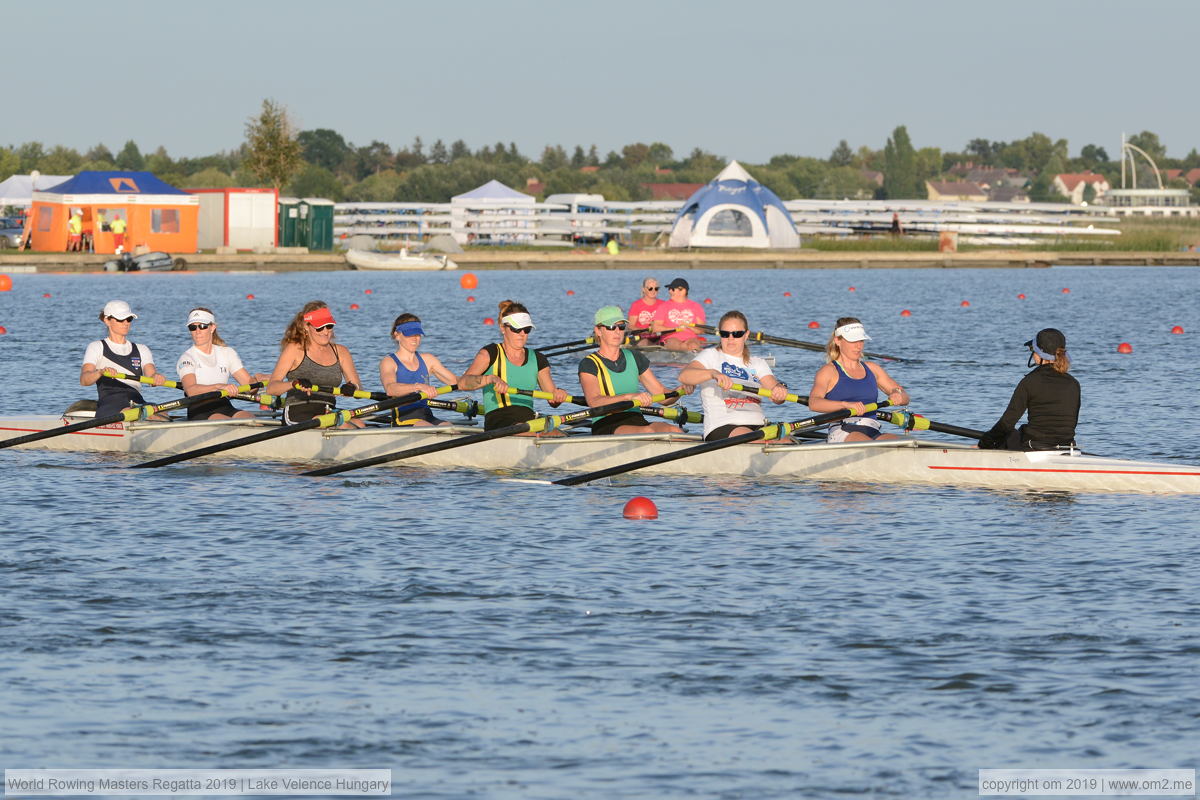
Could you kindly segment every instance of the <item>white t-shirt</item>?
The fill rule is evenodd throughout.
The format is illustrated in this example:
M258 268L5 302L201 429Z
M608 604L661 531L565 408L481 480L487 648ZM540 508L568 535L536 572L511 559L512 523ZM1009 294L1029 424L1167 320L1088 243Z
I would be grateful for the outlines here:
M176 371L181 381L185 375L193 374L198 385L210 385L236 383L233 375L244 367L234 348L213 344L211 354L206 354L194 345L183 353L177 362Z
M102 341L96 340L87 345L82 364L94 364L100 370L110 368L122 373L126 372L126 367L109 359L104 356ZM102 340L114 354L122 356L129 355L133 344L128 340L121 344L117 344L108 339ZM153 355L148 347L142 344L137 345L140 356L142 369L154 363ZM140 389L142 385L139 381L120 381L134 389Z
M704 435L708 435L712 430L727 425L765 425L765 417L762 407L763 398L745 393L720 389L715 380L710 379L700 384L700 396L704 418ZM759 386L764 377L773 375L771 368L763 358L752 355L748 365L739 357L735 358L723 353L717 348L708 348L697 354L695 360L705 368L715 370L730 377L734 382Z

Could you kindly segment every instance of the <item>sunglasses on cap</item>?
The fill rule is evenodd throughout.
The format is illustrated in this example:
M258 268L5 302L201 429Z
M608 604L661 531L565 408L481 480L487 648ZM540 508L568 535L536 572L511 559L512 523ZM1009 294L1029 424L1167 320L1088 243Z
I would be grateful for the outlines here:
M210 327L212 323L191 323L186 326L189 331L206 330Z
M747 334L747 330L725 330L724 329L717 331L722 338L727 338L731 337L736 338L742 338Z
M627 329L627 323L623 322L619 322L611 325L599 324L596 326L610 331L618 330L623 331Z
M330 331L334 329L336 323L329 323L319 326L312 326L314 330L319 332Z
M533 328L532 326L521 327L519 328L513 326L505 323L505 327L512 332L518 334L528 334L532 332Z

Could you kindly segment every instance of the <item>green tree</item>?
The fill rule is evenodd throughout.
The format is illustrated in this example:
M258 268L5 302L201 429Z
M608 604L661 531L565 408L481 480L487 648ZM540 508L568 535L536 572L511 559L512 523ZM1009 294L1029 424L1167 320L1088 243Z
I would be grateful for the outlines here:
M0 181L5 180L18 172L20 168L20 157L11 147L0 147Z
M1096 196L1096 191L1092 183L1088 182L1084 186L1082 194L1082 201L1090 205L1094 203Z
M346 190L344 199L349 201L366 202L389 202L393 200L402 182L402 176L393 170L385 170L370 176Z
M353 150L340 134L333 129L317 129L302 131L296 137L301 149L301 157L308 163L326 168L331 171L339 169Z
M1162 162L1166 157L1166 147L1160 141L1158 135L1150 131L1144 131L1128 137L1127 141L1137 147L1144 151L1161 166Z
M40 164L45 155L45 151L41 142L33 141L24 143L17 147L16 152L19 157L20 165L19 171L24 174L28 174L35 170L40 170Z
M1055 176L1064 172L1063 160L1056 153L1051 155L1048 161L1031 185L1029 191L1030 200L1034 202L1068 202L1068 198L1058 193L1053 184Z
M579 169L587 164L586 155L581 145L576 145L571 158L570 166L575 169Z
M153 153L145 158L145 168L159 177L176 171L176 166L166 150L164 146L159 146Z
M392 169L394 165L406 168L424 163L424 156L415 153L408 149L393 155L390 146L380 140L373 140L370 144L356 149L353 160L355 165L354 171L355 177L359 180L364 179L370 175Z
M83 160L79 153L73 149L67 148L61 145L56 145L41 160L40 169L47 174L58 175L69 175L77 172Z
M831 166L838 167L846 167L852 164L854 156L846 140L842 138L837 146L832 152L828 160Z
M586 165L589 166L600 166L600 162L598 154L598 150L596 145L592 144L588 150Z
M278 191L295 175L302 165L301 150L293 124L285 107L268 98L263 100L260 114L246 121L246 153L243 163L244 168Z
M84 159L89 162L104 162L113 163L115 158L111 151L102 142L93 147L84 154Z
M185 182L189 188L224 188L234 185L234 180L231 175L213 167L208 167L188 176Z
M299 197L316 197L338 201L342 200L343 194L342 184L330 170L314 165L309 164L303 166L291 181L288 188L290 194ZM299 157L297 145L296 164L303 164Z
M450 159L447 149L443 142L440 138L435 141L431 148L429 156L429 163L436 164L444 164L449 163Z
M663 166L673 161L673 151L671 147L661 142L654 142L649 145L648 152L648 160L656 166Z
M469 148L463 140L460 139L453 142L450 149L450 161L453 162L463 158L470 157L471 153Z
M884 149L884 190L888 199L921 198L927 196L917 172L918 166L915 152L905 126L901 125L894 130Z
M628 168L635 168L647 161L650 156L650 149L648 145L639 142L624 146L622 150L622 164Z
M118 169L133 171L142 171L145 167L145 161L136 143L132 140L128 140L116 158L115 163Z
M568 160L565 149L560 145L547 145L544 149L539 163L544 170L552 171L568 166Z
M1095 169L1099 164L1108 162L1109 158L1105 148L1093 144L1087 144L1081 149L1080 158L1082 165L1085 169Z

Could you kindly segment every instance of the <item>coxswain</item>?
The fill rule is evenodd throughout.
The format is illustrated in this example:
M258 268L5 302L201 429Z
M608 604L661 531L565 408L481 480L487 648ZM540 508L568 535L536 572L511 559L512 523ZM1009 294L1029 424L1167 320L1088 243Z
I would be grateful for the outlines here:
M1030 450L1050 450L1073 447L1081 400L1080 383L1069 373L1070 361L1067 355L1065 335L1058 329L1048 328L1039 331L1033 339L1023 344L1029 351L1027 366L1035 367L1017 385L1001 418L982 438L979 447L985 449ZM1016 427L1023 414L1027 414L1027 424Z

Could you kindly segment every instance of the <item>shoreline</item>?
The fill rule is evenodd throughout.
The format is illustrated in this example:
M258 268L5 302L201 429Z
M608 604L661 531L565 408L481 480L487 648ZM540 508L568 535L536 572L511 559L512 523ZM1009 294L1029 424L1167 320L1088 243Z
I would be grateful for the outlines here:
M681 269L745 269L944 268L1043 268L1054 266L1200 266L1200 252L1022 251L1013 250L975 251L960 253L777 251L754 253L741 251L728 253L708 252L629 251L618 255L590 253L521 251L473 251L453 256L461 270L652 269L666 267ZM184 256L187 271L274 271L351 270L341 253L214 254L205 253ZM27 273L73 272L104 272L103 264L113 256L101 254L47 253L27 254L0 251L0 272Z

